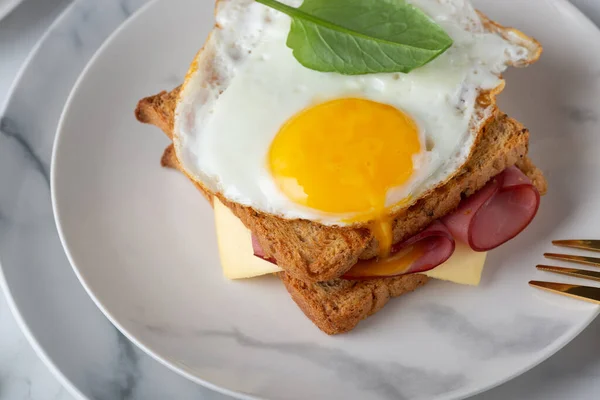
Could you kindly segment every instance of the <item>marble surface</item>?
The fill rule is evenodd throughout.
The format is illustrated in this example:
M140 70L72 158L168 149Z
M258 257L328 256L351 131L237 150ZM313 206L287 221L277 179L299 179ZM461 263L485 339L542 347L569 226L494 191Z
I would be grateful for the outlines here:
M94 335L94 348L87 354L76 355L88 360L85 371L77 371L76 387L65 389L33 351L11 315L5 298L0 295L0 399L68 399L77 398L112 399L186 399L215 399L224 397L186 381L140 352L104 321L104 325L91 328L90 333ZM564 349L544 363L518 378L477 397L483 399L529 398L534 399L594 399L600 390L600 319L596 321ZM65 0L27 0L10 15L0 22L0 109L2 110L6 95L19 67L34 44L55 17L70 4ZM78 18L74 18L63 32L72 40L73 49L79 53L74 66L69 76L60 72L52 75L52 79L63 79L65 87L59 98L65 97L76 76L72 76L77 69L81 69L85 61L109 33L147 0L79 0L76 5ZM32 148L28 148L29 160L45 175L51 144L38 139ZM600 3L596 0L574 0L591 18L600 24ZM96 35L82 37L77 34L77 24L99 23ZM84 307L78 311L93 313L98 311ZM10 129L4 129L5 140L10 134ZM0 136L0 146L6 144ZM0 229L3 216L0 212ZM60 108L60 104L51 105Z

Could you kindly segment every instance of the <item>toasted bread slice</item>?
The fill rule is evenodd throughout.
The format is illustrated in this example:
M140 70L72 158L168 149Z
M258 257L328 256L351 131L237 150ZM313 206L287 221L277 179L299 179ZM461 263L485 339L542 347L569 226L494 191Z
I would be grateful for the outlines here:
M311 221L298 219L290 220L257 211L252 208L231 202L219 194L212 193L192 179L209 200L215 194L229 207L258 238L263 249L290 275L308 282L328 281L339 277L349 270L359 259L368 259L376 255L377 244L369 230L362 226L327 226ZM393 229L395 243L414 235L436 220L453 210L463 198L483 187L490 179L508 167L516 164L526 172L541 193L546 192L546 182L542 174L527 158L529 132L520 123L497 111L482 129L482 134L468 161L453 179L422 198L410 207L399 212L395 217ZM179 87L170 92L163 92L140 101L136 110L136 116L141 122L150 123L162 129L171 138L173 134L173 123ZM165 152L161 163L183 170L171 145Z
M406 275L397 277L358 281L338 279L326 282L310 283L294 278L284 273L279 273L280 278L285 285L292 298L308 318L320 329L330 335L344 333L350 331L362 320L374 314L384 307L390 299L408 293L425 284L429 279L426 275L416 274Z
M330 335L345 333L351 330L362 320L376 313L392 298L409 293L428 282L429 278L425 275L415 274L390 278L384 278L362 281L337 279L325 282L313 283L302 281L282 272L278 274L292 298L309 319L320 329ZM542 191L546 191L546 183L544 178L530 160L526 157L516 162L520 169L531 178L537 188ZM162 160L163 167L180 168L172 145L165 150ZM212 198L209 192L197 185L203 194L212 202Z
M279 273L278 275L293 299L309 319L320 329L330 335L344 333L350 331L362 320L376 313L392 298L408 293L425 284L429 278L424 275L418 274L362 281L354 281L338 279L316 283L297 278L288 273ZM453 202L452 198L470 194L487 181L487 176L492 176L502 171L505 167L515 164L530 178L541 194L546 192L546 181L541 172L526 155L528 132L519 123L499 113L485 128L486 132L485 138L475 150L474 155L453 184L445 190L439 190L438 200ZM164 92L140 101L135 114L140 121L153 124L164 130L167 135L171 133L178 88L169 93ZM434 219L427 210L435 210L434 197L431 206L425 198L421 205L422 209L413 210L411 214L414 219L424 219L428 223ZM163 166L182 170L172 144L165 151L161 160ZM198 188L211 203L214 195L193 180ZM248 218L264 219L269 217L249 214L242 208L237 214L244 215ZM308 228L301 235L310 235ZM231 209L236 211L236 206L229 203ZM485 169L489 169L488 174L481 174ZM365 258L370 256L363 254Z
M280 273L279 276L293 299L309 319L323 331L331 335L350 331L362 320L376 313L392 298L408 293L425 284L429 278L420 274L414 274L390 278L356 281L337 279L328 282L312 283L302 281L284 273ZM528 158L523 158L517 164L522 171L531 178L535 186L541 191L546 190L546 183L539 171Z

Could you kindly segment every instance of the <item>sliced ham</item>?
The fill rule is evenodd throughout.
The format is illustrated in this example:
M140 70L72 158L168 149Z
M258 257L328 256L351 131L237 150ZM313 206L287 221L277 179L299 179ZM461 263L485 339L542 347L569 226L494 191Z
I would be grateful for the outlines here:
M444 217L442 221L448 228L455 238L469 244L474 251L487 251L495 248L513 238L529 225L536 214L539 207L540 197L539 193L528 177L515 166L508 168L488 183L485 187L461 202L456 211Z
M348 279L364 279L389 277L428 271L445 262L453 254L455 247L454 239L448 229L440 221L435 221L425 230L403 242L397 244L392 247L390 257L383 260L372 260L360 261L342 277Z
M260 258L264 258L265 256L264 250L262 248L259 242L257 237L253 234L251 235L252 239L252 244L255 257L256 256Z
M443 263L453 254L455 247L454 239L446 226L439 221L435 221L425 230L403 242L394 245L391 250L390 258L383 262L374 259L359 262L342 277L348 279L367 279L396 276L427 271L432 269ZM252 243L255 256L275 264L275 260L266 256L256 236L252 234ZM406 259L402 260L403 256L414 258L416 253L417 257L407 265Z
M448 260L454 252L455 246L455 241L450 232L445 225L438 221L434 221L428 228L403 242L397 244L392 247L392 253L396 253L408 247L416 244L420 245L424 252L423 256L414 262L406 273L414 273L423 272L432 269Z
M268 257L265 256L265 253L260 244L257 237L253 234L251 236L252 240L252 244L254 255L255 256L259 258L263 259L274 264L276 264L276 260L272 258Z
M366 279L388 277L428 271L442 264L453 254L455 246L454 238L468 244L474 251L487 251L495 248L516 236L532 221L539 207L540 195L530 179L516 167L510 167L497 176L480 190L461 202L457 210L438 221L433 222L429 227L418 234L392 247L390 259L360 261L342 277L348 279ZM252 234L253 255L275 264L275 259L267 257L256 237Z

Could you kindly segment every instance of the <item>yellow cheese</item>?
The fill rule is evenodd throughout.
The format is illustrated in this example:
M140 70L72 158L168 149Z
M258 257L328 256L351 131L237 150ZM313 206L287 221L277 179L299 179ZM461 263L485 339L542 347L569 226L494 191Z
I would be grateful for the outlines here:
M252 246L251 233L233 213L215 197L214 202L214 209L218 246L224 275L229 279L240 279L249 278L281 271L279 267L269 262L254 256ZM455 252L447 262L425 273L428 277L469 285L478 285L487 253L474 252L465 244L457 242Z
M233 213L215 197L214 200L214 210L217 238L222 268L226 278L231 279L238 279L249 278L280 271L282 270L276 265L254 256L252 246L251 233Z
M443 264L431 270L423 273L432 278L449 281L460 284L477 286L480 282L482 272L486 258L487 253L483 252L475 252L467 244L457 241L455 251L451 257Z

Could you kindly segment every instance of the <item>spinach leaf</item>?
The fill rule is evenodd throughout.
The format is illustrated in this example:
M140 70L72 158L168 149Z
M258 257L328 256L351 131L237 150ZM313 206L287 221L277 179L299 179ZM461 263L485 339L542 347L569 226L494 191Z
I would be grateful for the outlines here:
M293 50L293 55L304 67L323 72L334 72L349 75L389 72L408 72L428 63L448 49L453 42L443 29L420 10L402 0L305 0L299 8L293 8L275 0L256 0L256 1L286 14L292 18L291 28L287 40L287 46Z

